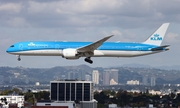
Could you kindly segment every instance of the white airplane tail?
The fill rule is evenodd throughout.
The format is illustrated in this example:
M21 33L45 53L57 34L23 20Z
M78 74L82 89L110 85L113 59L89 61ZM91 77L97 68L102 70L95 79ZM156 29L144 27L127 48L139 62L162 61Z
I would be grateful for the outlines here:
M149 37L144 43L144 44L148 44L160 46L164 38L166 32L169 25L169 23L165 23L163 24Z

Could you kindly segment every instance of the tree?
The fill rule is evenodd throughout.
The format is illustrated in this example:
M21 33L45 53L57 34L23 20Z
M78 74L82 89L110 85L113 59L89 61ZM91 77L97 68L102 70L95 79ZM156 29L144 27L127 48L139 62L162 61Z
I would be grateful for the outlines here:
M34 104L34 100L33 93L32 94L31 90L27 90L29 91L24 94L25 98L25 101L30 102L28 103Z
M48 100L49 100L50 92L45 91L41 91L39 92L33 94L35 94L35 98L38 100L43 100L41 99Z

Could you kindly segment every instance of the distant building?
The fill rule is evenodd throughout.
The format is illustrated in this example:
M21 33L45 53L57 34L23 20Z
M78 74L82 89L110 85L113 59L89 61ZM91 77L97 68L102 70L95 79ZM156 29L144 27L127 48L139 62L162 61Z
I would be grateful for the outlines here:
M129 80L131 81L127 81L127 85L139 85L139 81L137 80Z
M108 108L118 108L117 105L118 104L108 104Z
M148 85L148 77L143 77L142 84L143 85Z
M0 104L2 104L6 106L9 106L9 104L17 104L17 105L19 108L24 106L24 96L20 96L6 95L1 95L0 98L1 99Z
M40 82L36 82L35 85L38 86L40 85Z
M118 83L118 70L116 69L111 69L110 72L111 78L109 79L114 79L114 81Z
M75 101L69 102L59 102L61 101L57 102L37 102L36 106L32 106L31 108L43 108L41 107L50 108L97 108L97 101L93 99L94 100L88 101L81 101L77 103Z
M105 71L104 73L103 71L103 84L105 85L109 85L110 83L110 72L109 71Z
M110 85L116 85L119 84L115 81L113 80L115 79L111 79L110 81Z
M93 100L93 85L92 81L83 81L69 80L66 80L62 81L51 81L50 84L50 99L53 101L76 101L74 100L81 101L89 101Z
M162 95L161 91L149 90L149 93L153 95Z
M118 70L116 69L107 69L109 70L104 70L103 75L103 84L105 85L117 84L116 83L118 84ZM111 84L109 83L111 82ZM112 79L113 79L114 80L112 80ZM115 82L115 83L114 84L114 82ZM110 81L110 80L111 80L111 81Z
M83 71L79 72L78 73L78 79L81 80L85 80L85 72Z
M75 77L74 72L68 72L68 79L75 79Z
M151 77L150 79L151 83L150 82L151 86L155 86L156 84L156 78L155 77Z
M91 81L87 81L69 80L61 80L59 81L51 81L50 84L50 97L51 101L49 102L37 103L37 106L43 108L40 106L48 106L48 108L54 108L54 106L58 106L60 108L60 107L65 108L97 108L97 101L93 99L94 97L93 90L93 82ZM34 108L36 107L31 107Z
M64 74L63 74L58 77L61 79L66 79L66 75Z
M88 101L81 101L80 104L80 108L97 108L97 101L93 99L94 100Z
M87 74L85 76L85 80L87 81L91 81L91 76Z
M35 105L37 106L33 106L30 108L44 108L42 107L47 108L77 108L75 106L75 102L67 102L69 103L65 102L39 102Z
M99 74L99 84L103 84L103 72L102 72L100 73Z
M98 70L93 70L92 75L92 79L93 83L98 84L99 84L99 74Z

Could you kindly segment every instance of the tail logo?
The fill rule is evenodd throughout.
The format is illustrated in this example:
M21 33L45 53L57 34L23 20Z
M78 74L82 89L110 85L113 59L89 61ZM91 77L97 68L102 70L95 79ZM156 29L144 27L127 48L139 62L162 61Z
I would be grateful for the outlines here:
M150 40L157 41L162 41L162 36L161 38L159 34L154 34L153 37L150 38Z

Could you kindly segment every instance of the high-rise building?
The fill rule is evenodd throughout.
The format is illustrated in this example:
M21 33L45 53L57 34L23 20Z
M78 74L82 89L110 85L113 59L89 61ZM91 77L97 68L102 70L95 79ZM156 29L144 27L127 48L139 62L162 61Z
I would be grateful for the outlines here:
M51 81L50 84L51 85L50 88L51 88L50 91L50 99L54 101L76 101L74 100L81 101L89 101L93 100L93 85L92 81L84 81L68 80L65 80L61 81Z
M87 81L91 81L91 76L87 74L85 76L85 80Z
M99 74L98 70L93 70L92 75L92 79L93 83L98 84L99 84Z
M155 86L156 84L156 78L155 77L151 77L151 81L150 79L151 83L150 82L151 86Z
M110 73L111 77L110 79L114 79L115 82L118 83L118 70L116 69L111 69L110 71L111 75Z
M72 80L77 79L81 80L85 80L85 75L84 77L85 73L79 72L81 73L75 72L71 72L73 71L67 73L67 79Z
M78 71L78 79L81 80L85 80L85 72L84 71L80 71L79 73Z
M68 79L75 79L75 77L73 72L68 72Z
M103 84L103 72L102 72L100 73L99 74L99 84Z
M105 71L104 73L103 71L103 84L105 85L109 85L110 83L110 72L109 71Z
M144 85L148 85L148 77L143 77L142 84Z

